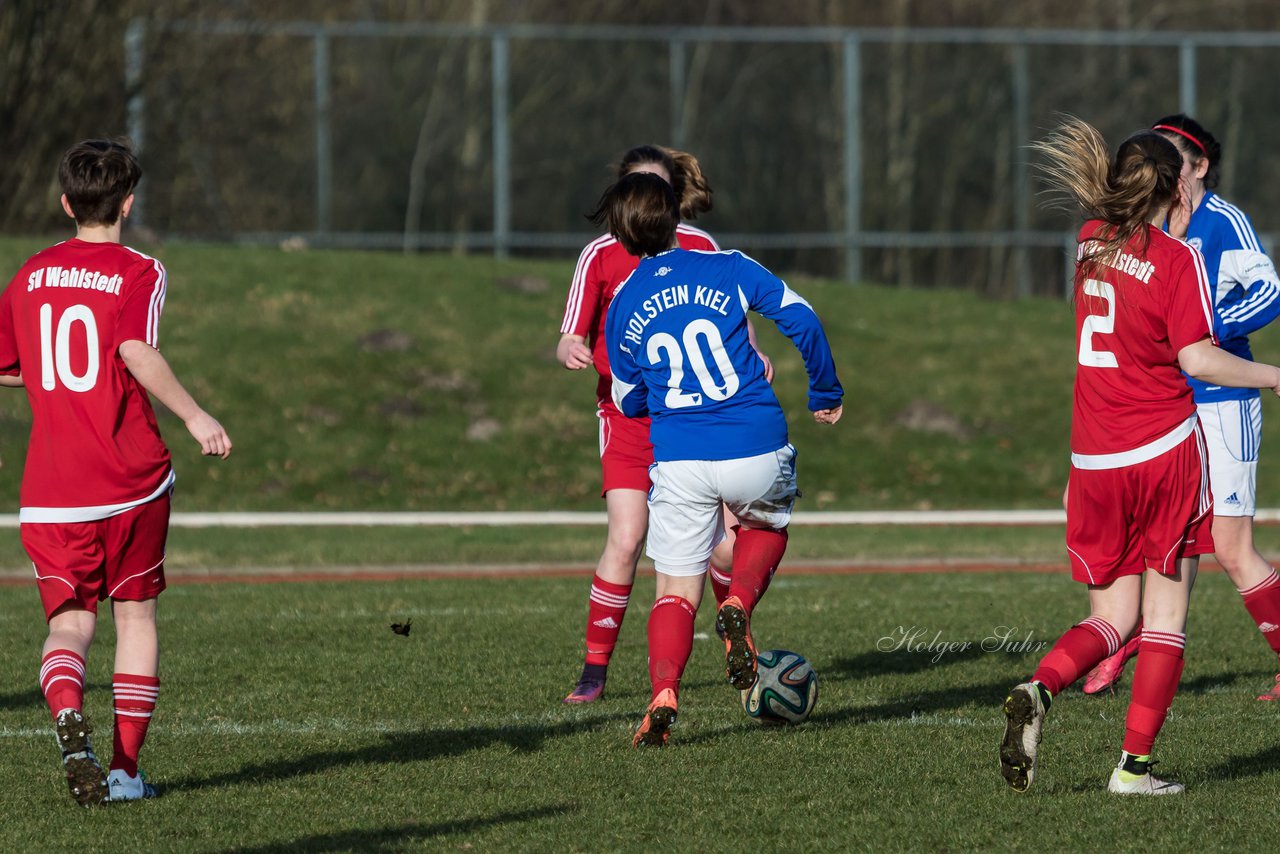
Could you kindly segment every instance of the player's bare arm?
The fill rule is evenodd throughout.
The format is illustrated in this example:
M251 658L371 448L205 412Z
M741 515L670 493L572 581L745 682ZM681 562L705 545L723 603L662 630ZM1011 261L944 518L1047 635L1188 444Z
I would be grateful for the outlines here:
M556 353L557 359L567 370L580 370L593 365L592 352L586 345L584 336L569 334L564 334L558 344Z
M772 383L774 376L774 368L770 359L760 349L758 345L755 329L749 318L747 319L747 330L750 343L752 348L760 358L763 364L766 382Z
M151 346L139 340L128 340L119 345L119 353L129 371L149 393L181 419L193 437L201 445L202 454L226 459L231 452L232 442L220 423L201 408L182 385L163 356Z
M1268 364L1254 362L1240 358L1217 347L1208 339L1202 339L1181 349L1178 354L1179 365L1184 372L1197 379L1210 384L1246 388L1270 389L1280 396L1280 368Z
M0 375L0 387L15 388L22 388L24 385L21 374L9 376L7 375Z

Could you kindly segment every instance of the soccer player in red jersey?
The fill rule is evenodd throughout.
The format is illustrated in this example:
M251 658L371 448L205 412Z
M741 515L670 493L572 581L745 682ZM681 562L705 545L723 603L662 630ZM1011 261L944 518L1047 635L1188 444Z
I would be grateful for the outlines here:
M1280 279L1244 212L1212 191L1218 183L1222 146L1198 121L1182 113L1159 118L1151 127L1164 135L1179 148L1183 159L1183 178L1190 190L1192 212L1186 239L1203 253L1215 303L1216 331L1221 347L1243 358L1251 358L1249 336L1280 316ZM1214 502L1213 535L1216 559L1241 596L1242 602L1274 655L1280 655L1280 575L1258 551L1253 540L1258 452L1262 434L1261 402L1257 390L1217 387L1192 381L1191 386L1205 436ZM1113 686L1119 678L1127 660L1136 654L1140 637L1135 637L1087 674L1082 690L1092 694ZM1269 690L1256 698L1262 701L1280 701L1280 674Z
M597 373L596 399L600 428L599 442L607 516L607 540L592 582L586 630L586 655L580 679L564 703L589 703L602 697L609 661L624 619L648 525L647 493L650 487L649 468L654 460L647 418L629 420L620 414L611 399L611 376L603 335L608 307L616 290L636 268L640 259L629 254L614 236L606 234L588 244L580 255L570 288L556 359L569 371L594 367ZM696 158L686 152L645 144L627 151L616 168L616 178L637 172L654 173L672 185L680 205L682 219L689 220L712 209L711 189ZM726 526L726 538L713 555L710 575L717 603L727 596L732 549L731 519ZM676 234L681 248L717 251L719 247L708 233L681 223ZM770 361L761 354L767 377L773 376Z
M1214 346L1213 305L1202 255L1183 240L1190 217L1190 192L1180 178L1182 159L1177 147L1157 131L1141 131L1124 140L1113 160L1101 135L1092 126L1073 118L1034 148L1047 157L1046 175L1079 205L1087 220L1078 235L1076 282L1077 360L1071 440L1072 464L1067 493L1067 544L1074 579L1088 585L1091 615L1062 635L1028 681L1013 688L1003 705L1007 721L1000 749L1002 774L1015 791L1026 791L1033 781L1042 726L1053 697L1115 651L1142 618L1143 625L1120 762L1111 774L1107 790L1120 794L1181 794L1183 786L1150 773L1152 747L1168 713L1182 671L1186 616L1198 555L1212 552L1212 501L1204 440L1192 395L1182 372L1215 385L1271 389L1280 395L1280 368L1241 359ZM1167 218L1172 236L1160 229Z
M4 385L25 387L34 418L21 489L20 529L23 545L33 563L49 628L38 680L54 720L70 792L81 805L154 797L155 791L138 770L137 762L159 691L156 598L165 586L163 566L174 474L147 392L180 417L205 454L226 459L233 446L224 428L191 398L156 348L167 278L161 262L120 244L122 220L129 215L141 170L131 150L119 141L87 140L69 149L59 166L63 210L76 221L76 237L38 253L25 263L0 297L0 377ZM110 597L117 636L113 682L114 748L108 776L94 755L83 707L86 656L95 633L97 602Z

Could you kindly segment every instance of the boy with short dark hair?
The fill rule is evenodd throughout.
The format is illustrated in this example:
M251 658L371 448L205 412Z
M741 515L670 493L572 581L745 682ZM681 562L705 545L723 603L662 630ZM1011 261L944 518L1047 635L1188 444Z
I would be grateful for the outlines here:
M53 716L71 795L84 806L156 796L138 769L137 759L159 691L156 597L165 587L163 564L174 475L148 396L148 391L182 420L205 454L227 458L233 445L221 425L195 403L156 348L159 321L165 298L166 276L161 262L120 244L123 219L129 215L141 170L130 148L122 141L88 140L71 147L59 166L63 210L77 221L77 235L29 258L0 297L0 384L25 387L34 418L20 495L21 540L33 563L50 631L44 649L39 683ZM115 719L113 756L108 777L95 757L83 711L85 659L95 631L97 602L110 597L117 634L113 683Z

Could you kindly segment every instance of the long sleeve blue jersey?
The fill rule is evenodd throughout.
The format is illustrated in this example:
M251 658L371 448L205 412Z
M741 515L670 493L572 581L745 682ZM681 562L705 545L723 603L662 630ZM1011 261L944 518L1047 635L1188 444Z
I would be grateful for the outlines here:
M747 310L753 310L773 321L801 352L809 377L809 410L814 411L839 406L843 395L827 338L810 304L758 263L737 251L712 252L675 249L644 259L614 295L607 317L605 334L612 374L612 398L627 417L650 415L655 461L739 459L776 450L788 442L785 415L764 375L763 363L751 346L747 328Z
M1208 191L1192 215L1186 240L1203 254L1215 309L1215 333L1222 349L1242 358L1253 359L1247 335L1265 326L1280 315L1280 280L1271 259L1264 253L1248 218L1237 208ZM1258 398L1259 390L1215 386L1187 377L1197 403Z

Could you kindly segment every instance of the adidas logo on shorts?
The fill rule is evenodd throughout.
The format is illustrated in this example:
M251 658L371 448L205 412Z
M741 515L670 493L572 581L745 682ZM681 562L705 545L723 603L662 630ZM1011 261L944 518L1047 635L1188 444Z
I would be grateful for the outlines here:
M611 616L606 616L606 617L593 623L597 627L608 629L614 629L618 628L618 624Z
M1233 492L1230 496L1225 499L1223 503L1229 505L1239 505L1240 501L1237 494Z
M1270 633L1280 629L1280 626L1269 622L1264 621L1263 623L1259 624L1260 631L1264 633Z

